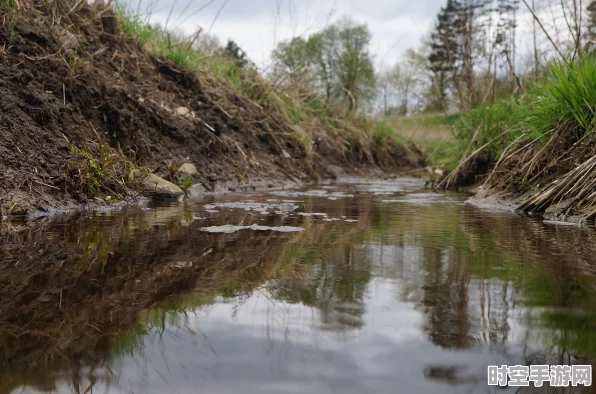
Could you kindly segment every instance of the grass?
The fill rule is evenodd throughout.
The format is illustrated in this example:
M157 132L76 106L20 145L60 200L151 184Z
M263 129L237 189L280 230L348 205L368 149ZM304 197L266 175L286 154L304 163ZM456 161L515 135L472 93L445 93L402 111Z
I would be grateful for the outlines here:
M443 158L451 156L463 165L473 155L488 155L495 165L508 160L515 160L518 155L511 154L519 147L526 147L520 153L528 153L526 161L533 164L516 163L524 171L523 180L532 179L532 174L547 175L541 165L549 165L554 168L559 165L552 160L560 158L561 149L568 149L589 133L593 133L596 116L596 58L590 54L585 54L576 59L552 62L547 68L544 79L533 83L520 94L487 106L479 107L460 116L454 123L454 139L439 148ZM536 149L536 155L529 149Z
M392 140L399 144L403 144L405 139L399 134L384 121L375 121L371 121L373 133L373 138L378 147L382 147L386 145L388 140Z
M7 14L9 17L14 16L14 15L18 10L22 8L22 3L18 0L0 0L0 10Z
M452 134L451 127L458 115L432 114L419 114L421 115L409 116L392 117L387 120L388 125L399 133L404 138L419 143L423 145L428 142L441 141L450 138Z
M68 63L70 69L73 74L76 74L78 70L79 70L87 64L91 59L91 57L81 57L79 54L79 50L78 46L76 46L73 55L69 58Z
M547 78L544 82L537 84L530 93L530 98L527 102L527 128L539 136L544 137L563 124L572 123L577 127L577 132L593 131L596 107L596 58L591 54L587 54L578 59L567 62L558 61L551 64L548 69Z
M0 10L3 14L3 22L7 24L9 28L10 32L10 42L12 45L14 31L14 27L15 19L19 11L23 6L20 0L0 0Z
M151 25L148 20L135 13L121 3L116 3L114 10L119 19L122 32L127 36L134 37L139 45L143 48L175 63L181 66L197 70L201 64L198 52L193 49L191 41L180 35L168 31L158 26Z
M457 160L454 160L455 143L454 136L454 125L460 117L456 114L450 115L435 113L427 113L411 116L407 116L391 117L386 120L388 127L396 131L401 141L410 141L416 144L426 153L429 163L437 167L441 167L451 169L457 165Z
M157 34L156 29L149 24L147 20L143 18L139 15L132 12L121 3L115 3L114 10L120 22L120 26L124 34L128 36L135 37L141 47L145 47L150 41L154 40Z
M79 148L71 146L72 151L80 160L75 166L73 173L74 176L72 180L76 182L77 188L84 191L88 197L95 197L99 195L101 191L110 191L109 185L113 185L119 179L123 179L122 174L128 171L132 164L119 155L106 143L102 143L98 137L97 148L92 150L87 147ZM113 196L117 194L115 192L111 192Z
M109 173L110 169L116 165L119 159L115 156L109 146L101 144L100 146L98 158L93 153L86 149L81 149L73 148L76 155L82 159L81 183L88 196L92 197L97 195L102 188L104 182Z

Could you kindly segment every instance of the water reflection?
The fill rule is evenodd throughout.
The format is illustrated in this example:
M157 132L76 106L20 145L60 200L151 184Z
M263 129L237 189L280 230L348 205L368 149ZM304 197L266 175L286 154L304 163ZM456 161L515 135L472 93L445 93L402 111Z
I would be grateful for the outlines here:
M0 367L0 393L25 392L219 392L340 392L477 393L494 392L485 385L487 364L592 364L596 353L596 258L596 233L591 229L554 226L513 215L483 211L463 203L465 195L421 193L417 180L396 183L352 184L296 192L288 191L243 197L240 204L233 200L201 201L116 213L85 214L59 218L14 232L4 227L0 240ZM242 226L242 230L231 233L209 233L201 229L224 225ZM251 226L304 228L300 232L252 231ZM591 392L575 388L560 392Z

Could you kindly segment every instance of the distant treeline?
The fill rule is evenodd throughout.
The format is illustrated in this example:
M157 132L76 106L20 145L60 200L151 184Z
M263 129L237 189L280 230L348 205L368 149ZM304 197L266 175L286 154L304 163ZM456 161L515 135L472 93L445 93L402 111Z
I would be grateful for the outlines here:
M518 92L530 81L542 77L549 61L558 57L575 56L590 48L596 35L596 1L585 4L578 0L564 0L556 4L542 0L448 0L439 11L432 29L426 34L418 47L407 50L398 62L391 65L377 64L370 50L371 33L366 25L344 18L307 37L297 37L280 43L272 54L271 78L278 83L300 87L308 86L324 96L326 100L343 105L350 109L379 113L384 116L431 112L460 112L472 109Z

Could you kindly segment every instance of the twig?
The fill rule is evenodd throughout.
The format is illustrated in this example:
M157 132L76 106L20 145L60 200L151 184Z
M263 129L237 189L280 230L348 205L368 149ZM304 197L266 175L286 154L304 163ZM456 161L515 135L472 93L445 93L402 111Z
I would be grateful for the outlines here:
M562 59L566 61L565 57L548 32L545 28L540 20L537 16L534 11L529 5L526 0L522 0L532 15L534 20L537 22L545 34L547 38L551 43Z
M61 189L55 186L50 185L36 180L33 180L33 182L37 183L44 186L49 187L56 190L60 190Z

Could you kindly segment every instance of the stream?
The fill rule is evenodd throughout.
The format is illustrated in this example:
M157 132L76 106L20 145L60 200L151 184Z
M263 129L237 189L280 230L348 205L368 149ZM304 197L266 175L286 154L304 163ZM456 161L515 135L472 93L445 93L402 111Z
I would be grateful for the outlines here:
M596 357L596 229L550 224L518 215L477 208L465 202L469 195L454 192L432 193L417 179L392 181L354 180L339 184L313 186L303 189L196 198L184 203L153 203L147 207L105 212L86 212L41 219L27 227L5 222L0 241L0 393L386 393L590 393L593 387L544 388L495 387L486 385L488 365L594 364Z

